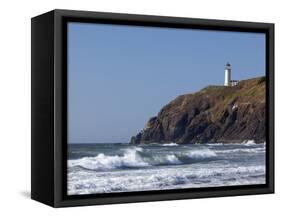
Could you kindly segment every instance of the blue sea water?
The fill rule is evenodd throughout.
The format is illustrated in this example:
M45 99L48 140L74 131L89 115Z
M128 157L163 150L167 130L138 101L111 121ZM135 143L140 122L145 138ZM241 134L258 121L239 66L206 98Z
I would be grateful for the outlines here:
M265 144L256 144L252 141L239 144L192 144L180 145L172 143L170 144L145 144L141 145L121 144L69 144L68 149L68 178L67 183L69 195L91 194L155 190L171 189L192 188L225 186L242 185L265 184Z

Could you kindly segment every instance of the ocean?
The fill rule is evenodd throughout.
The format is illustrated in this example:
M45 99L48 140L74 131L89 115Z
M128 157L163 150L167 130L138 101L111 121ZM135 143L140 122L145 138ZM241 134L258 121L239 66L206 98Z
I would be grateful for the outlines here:
M145 144L141 145L123 144L68 144L68 158L67 191L68 195L97 194L103 193L126 192L171 189L193 188L227 186L243 185L266 184L265 173L265 144L256 144L252 141L248 141L240 144L192 144L180 145L172 143L170 144Z

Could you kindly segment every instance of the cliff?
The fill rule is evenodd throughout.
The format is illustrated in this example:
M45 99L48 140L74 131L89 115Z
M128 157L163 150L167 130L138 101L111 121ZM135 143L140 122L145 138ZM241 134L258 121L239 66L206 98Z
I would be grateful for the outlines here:
M132 137L130 143L134 144L151 143L170 143L172 142L180 144L209 143L216 143L221 142L225 143L240 142L247 140L254 140L257 142L264 142L266 137L266 116L265 112L266 104L265 100L266 86L265 77L260 77L247 80L240 81L238 85L233 87L217 86L209 86L195 93L183 95L179 96L162 108L156 117L150 118L143 130L135 136Z

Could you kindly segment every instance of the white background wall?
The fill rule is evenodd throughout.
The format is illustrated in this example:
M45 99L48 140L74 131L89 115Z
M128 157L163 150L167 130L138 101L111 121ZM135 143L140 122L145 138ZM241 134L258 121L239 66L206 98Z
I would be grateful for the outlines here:
M264 216L277 216L280 211L280 166L281 160L280 149L281 136L280 131L281 125L280 112L276 112L276 190L276 194L272 195L246 196L161 202L84 207L75 208L53 209L29 199L30 193L30 18L55 8L130 13L204 18L266 22L276 22L276 41L275 45L276 63L276 111L280 111L281 103L279 95L281 91L280 60L281 49L280 45L281 31L280 27L281 21L279 1L275 0L260 1L232 0L227 1L213 0L208 1L198 0L172 0L168 1L160 0L99 0L47 0L43 1L35 0L2 0L0 4L1 8L0 17L0 103L0 212L0 216L18 216L22 215L37 216L132 216L196 216Z

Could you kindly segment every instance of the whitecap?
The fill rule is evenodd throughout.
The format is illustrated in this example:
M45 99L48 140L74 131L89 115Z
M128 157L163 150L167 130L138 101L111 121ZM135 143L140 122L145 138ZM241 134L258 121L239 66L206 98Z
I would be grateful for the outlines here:
M265 151L265 148L263 147L259 148L239 148L235 149L223 150L217 150L216 153L260 153Z
M218 155L215 152L211 150L206 148L207 149L193 150L192 150L186 153L186 157L187 156L194 159L201 159L215 157Z
M166 144L162 144L162 146L168 146L166 147L173 146L178 146L178 144L176 143L168 143Z
M225 144L221 143L210 143L205 145L209 146L223 146Z
M142 160L142 157L137 153L142 151L142 148L138 147L134 148L126 149L123 155L120 156L116 155L106 155L103 153L98 154L96 157L84 157L79 159L71 160L68 161L68 166L71 167L81 167L86 169L95 170L107 170L125 167L146 167L150 164Z
M256 145L255 141L253 140L246 140L242 142L242 144L248 146L252 145Z
M99 174L85 171L81 171L77 173L68 173L68 195L80 194L101 193L119 192L138 191L149 190L172 189L186 188L207 187L239 185L256 184L265 184L265 166L258 165L254 166L242 166L234 165L231 167L225 167L221 165L204 168L205 167L193 165L193 167L177 168L169 168L145 169L129 171L103 172L101 178ZM255 176L259 178L250 178Z

